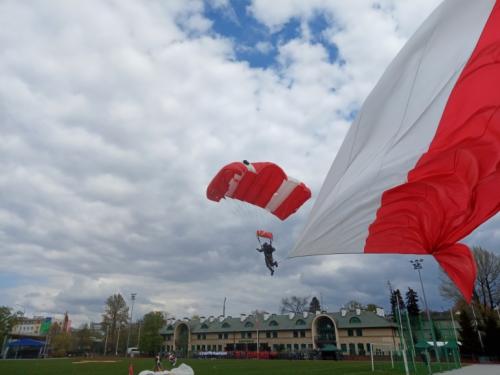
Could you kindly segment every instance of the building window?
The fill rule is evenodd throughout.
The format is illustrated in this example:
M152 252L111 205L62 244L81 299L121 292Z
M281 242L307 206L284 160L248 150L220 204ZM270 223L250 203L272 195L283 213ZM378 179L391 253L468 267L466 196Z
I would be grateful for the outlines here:
M271 333L272 332L268 331L266 333L266 338L271 338Z
M358 343L358 353L359 355L363 355L365 354L364 345L363 343Z
M307 345L305 344L301 344L301 349L306 349L307 347Z
M370 343L367 343L366 345L366 349L367 353L370 353L371 351L371 347Z
M299 344L294 344L294 350L297 351L299 350Z
M192 346L191 350L194 351L195 351L196 348L195 345L192 345Z
M252 338L252 332L247 332L247 338Z
M298 331L293 331L293 337L296 338L300 335L299 334Z
M272 337L274 338L278 338L278 332L277 331L273 331L272 333Z
M360 328L356 329L356 336L362 336L362 330L363 329Z
M300 319L298 321L297 319L296 325L301 325L299 326L306 325L306 322L304 320Z
M224 339L228 339L228 333L224 333Z
M354 334L353 329L349 329L347 330L348 332L348 336L354 336Z
M230 328L230 324L226 322L224 322L222 326L222 328Z
M205 340L206 338L206 334L202 334L202 339Z
M200 345L197 345L197 350L200 351L201 349Z
M249 322L246 322L245 325L246 328L250 328L254 326L253 323Z
M349 354L351 355L355 355L356 353L355 344L353 343L349 343Z
M300 337L303 338L306 336L306 332L304 331L300 331Z
M341 351L345 353L346 351L347 353L347 345L345 344L341 344Z
M288 351L291 351L292 347L292 345L290 344L286 344L286 347Z
M352 317L349 321L350 325L351 324L361 323L361 320L357 317Z
M278 326L279 324L274 320L270 322L269 325L270 326Z
M197 339L200 340L201 340L201 334L197 334Z
M221 352L222 350L222 345L218 345L218 351Z
M242 339L246 337L246 332L241 332L241 337Z
M204 323L204 324L201 325L201 328L204 329L208 329L208 325Z

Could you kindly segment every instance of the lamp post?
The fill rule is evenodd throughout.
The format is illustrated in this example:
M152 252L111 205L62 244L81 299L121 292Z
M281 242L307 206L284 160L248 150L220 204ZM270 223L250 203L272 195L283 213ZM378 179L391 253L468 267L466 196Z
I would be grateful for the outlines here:
M437 363L440 363L440 359L438 350L437 346L436 337L433 324L428 306L426 297L423 283L420 270L423 268L422 264L424 259L420 259L410 260L410 262L413 266L414 270L418 272L420 282L427 316L429 322L433 344L436 356Z
M475 328L477 332L481 348L481 349L484 353L484 346L481 334L479 330L479 324L475 311L473 302L472 301L470 305L471 307L474 319L474 322Z
M127 343L126 347L125 356L129 355L128 354L128 350L130 342L131 325L133 317L133 310L135 301L136 293L131 293L131 302L132 300L131 307L131 312L128 327Z

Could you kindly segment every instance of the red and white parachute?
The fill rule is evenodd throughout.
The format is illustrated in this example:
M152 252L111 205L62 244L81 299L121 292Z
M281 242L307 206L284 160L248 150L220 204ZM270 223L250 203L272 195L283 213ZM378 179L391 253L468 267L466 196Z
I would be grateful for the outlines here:
M458 242L500 210L500 4L493 0L445 0L412 37L391 64L365 102L340 149L316 201L304 230L290 256L298 256L342 253L393 253L433 255L468 300L471 298L476 272L475 262L469 249Z
M208 199L218 202L224 198L230 198L239 200L262 208L268 211L280 219L284 220L297 211L311 196L311 191L304 183L287 176L285 172L276 164L269 162L263 162L249 163L245 161L243 162L233 162L223 167L212 180L208 186L206 194Z

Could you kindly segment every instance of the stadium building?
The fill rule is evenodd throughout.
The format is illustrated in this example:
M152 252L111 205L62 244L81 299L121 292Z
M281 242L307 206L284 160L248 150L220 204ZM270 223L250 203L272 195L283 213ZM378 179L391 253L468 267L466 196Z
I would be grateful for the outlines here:
M201 352L256 352L258 347L258 352L310 352L315 350L322 352L340 352L346 355L368 355L372 346L378 351L388 350L399 345L397 325L386 318L381 308L376 313L358 309L353 311L343 310L336 313L323 312L281 315L274 314L250 315L243 314L239 317L224 316L175 320L169 320L159 333L164 337L165 350L191 355Z

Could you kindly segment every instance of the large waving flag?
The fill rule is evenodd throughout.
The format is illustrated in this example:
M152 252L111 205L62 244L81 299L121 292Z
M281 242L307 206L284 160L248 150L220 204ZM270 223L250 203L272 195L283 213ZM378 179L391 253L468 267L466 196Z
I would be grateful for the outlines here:
M433 255L469 302L471 297L476 273L475 262L469 249L458 242L500 209L500 5L493 0L447 0L440 5L411 38L388 68L365 102L356 120L350 129L327 176L302 234L290 256L299 256L344 253L392 253Z

